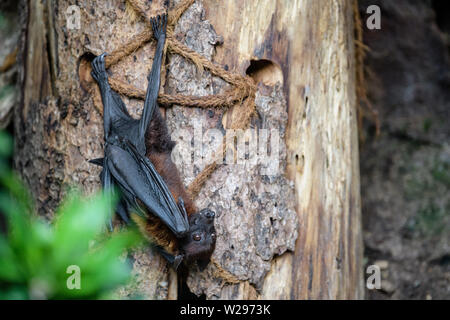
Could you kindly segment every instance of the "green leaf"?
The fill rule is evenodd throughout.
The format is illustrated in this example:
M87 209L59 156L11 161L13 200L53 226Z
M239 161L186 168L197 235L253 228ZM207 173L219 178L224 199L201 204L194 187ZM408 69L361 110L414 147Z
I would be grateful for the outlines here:
M2 279L11 282L21 282L25 280L21 277L20 268L20 262L16 258L14 253L6 240L3 236L0 236L0 261L3 261L0 264L0 283Z
M130 276L131 266L120 257L131 247L139 244L143 240L140 234L135 230L110 234L104 234L106 222L117 200L110 194L100 193L88 199L81 197L79 193L71 193L63 205L59 208L53 225L32 216L33 206L30 196L16 175L9 171L2 171L0 175L0 183L8 192L0 192L0 212L4 213L8 222L8 231L7 236L0 235L0 299L25 299L29 298L60 299L68 299L77 298L90 299L110 296L111 290L126 283ZM69 265L78 265L81 271L81 290L69 290L66 285L70 274L65 273Z
M11 155L12 154L13 146L13 141L11 137L6 133L4 131L0 131L0 157L7 157Z

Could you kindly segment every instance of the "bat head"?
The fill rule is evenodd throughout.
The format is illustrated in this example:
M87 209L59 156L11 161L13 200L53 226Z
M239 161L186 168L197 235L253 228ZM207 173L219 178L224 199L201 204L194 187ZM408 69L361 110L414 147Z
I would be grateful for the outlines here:
M194 214L190 215L189 220L190 229L187 235L181 239L181 249L183 250L185 260L188 264L196 261L200 269L203 270L208 265L211 256L215 248L216 238L216 232L214 226L214 221L215 213L208 209L204 209Z

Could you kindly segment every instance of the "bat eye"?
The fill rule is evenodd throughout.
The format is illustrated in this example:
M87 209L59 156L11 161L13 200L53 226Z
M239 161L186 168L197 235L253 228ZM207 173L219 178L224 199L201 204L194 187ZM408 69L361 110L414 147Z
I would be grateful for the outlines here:
M202 239L202 238L200 234L194 234L192 238L194 239L192 240L199 241Z
M213 233L212 232L211 237L214 241L216 239L216 235L217 234Z

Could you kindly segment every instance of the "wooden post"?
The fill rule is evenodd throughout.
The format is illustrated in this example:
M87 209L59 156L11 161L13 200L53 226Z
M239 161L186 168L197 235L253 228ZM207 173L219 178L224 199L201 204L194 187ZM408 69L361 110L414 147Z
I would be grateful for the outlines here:
M203 273L193 269L187 281L189 289L208 298L259 299L339 299L363 297L358 148L356 121L352 6L350 0L266 0L198 0L182 15L174 34L189 47L232 71L244 74L248 72L259 84L256 102L258 115L252 120L251 129L276 129L281 138L279 172L273 175L262 175L259 167L224 165L211 176L196 200L198 207L212 206L217 213L218 241L213 263ZM41 213L51 219L53 210L64 195L66 186L77 185L88 194L99 188L98 170L86 160L102 156L102 119L89 92L89 59L95 54L113 51L147 26L143 21L130 19L124 0L88 2L80 6L81 29L67 29L67 9L76 1L49 1L44 3L30 0L26 17L27 27L22 77L24 88L23 103L15 112L16 144L15 165L32 189ZM135 281L118 293L121 298L138 293L148 299L177 298L177 280L163 259L154 251L134 252ZM203 110L175 106L166 111L166 118L174 140L178 141L177 154L196 154L182 139L199 133L216 127L223 131L233 111ZM164 91L168 93L204 95L222 92L228 85L207 72L199 73L193 64L169 53ZM151 66L154 44L150 42L111 68L111 74L141 89L147 88L146 75ZM187 185L201 169L201 164L185 164L182 157L174 158ZM125 97L125 102L133 115L139 114L143 102ZM203 139L205 152L214 149Z
M289 117L287 128L287 176L295 182L296 211L299 217L300 225L295 251L274 259L271 270L266 276L260 297L278 299L358 299L364 296L362 261L363 256L360 204L359 161L356 118L355 77L352 1L341 0L335 1L320 0L234 1L209 0L204 2L207 12L206 16L214 26L218 34L224 36L224 44L217 49L216 61L244 73L251 60L267 59L276 65L263 63L259 75L269 84L280 80L279 68L282 72L283 90L286 97Z

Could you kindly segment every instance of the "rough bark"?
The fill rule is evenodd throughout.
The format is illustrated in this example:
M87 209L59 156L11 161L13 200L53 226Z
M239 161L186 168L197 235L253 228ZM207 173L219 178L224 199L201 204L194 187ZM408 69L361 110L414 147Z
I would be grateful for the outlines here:
M0 37L2 44L0 47L0 129L4 129L8 127L11 121L13 113L13 106L17 103L20 91L17 87L17 67L16 60L18 49L17 47L20 34L20 28L18 28L17 21L19 17L19 6L11 1L11 2L6 1L0 4Z
M258 79L270 84L282 78L288 113L286 142L287 146L287 175L295 184L296 210L300 221L299 235L294 253L288 253L274 260L262 286L260 298L314 298L363 298L363 290L358 148L355 115L355 94L352 1L226 1L205 1L207 17L224 38L224 45L217 49L216 61L244 73L251 60L268 59L276 65L267 64L257 73ZM246 297L248 291L235 289L244 293L237 297ZM281 78L277 66L281 69Z
M203 273L192 269L187 283L191 291L213 299L236 298L286 299L293 298L362 298L362 285L358 159L355 112L352 17L350 1L225 1L196 1L184 14L175 28L175 35L189 47L231 70L243 74L247 69L259 84L256 101L257 111L250 128L260 135L261 129L276 129L269 135L274 140L278 132L280 141L277 173L263 174L277 162L251 164L251 154L241 163L221 166L206 183L195 201L199 208L210 206L217 214L216 225L218 240L212 263ZM77 185L88 194L99 188L98 170L85 160L102 156L102 120L82 82L89 80L86 53L110 52L147 26L143 21L130 21L123 0L113 0L102 2L76 1L81 10L81 30L67 30L65 12L75 1L29 2L23 84L25 90L21 107L15 112L15 126L18 134L15 163L32 190L42 214L51 218L53 210L64 194L66 186ZM215 127L225 134L231 111L193 109L175 106L166 111L166 118L173 137L178 143L174 159L186 184L192 181L206 163L200 160L217 147L206 133ZM119 293L121 297L138 295L151 299L176 298L176 277L159 255L149 249L133 253L135 281ZM223 92L229 85L205 71L201 73L189 62L178 56L169 56L164 90L168 93L203 95ZM146 87L146 75L151 65L154 45L152 41L111 68L111 74L141 89ZM143 102L124 98L133 115L139 115ZM192 147L190 137L203 136L203 141Z

